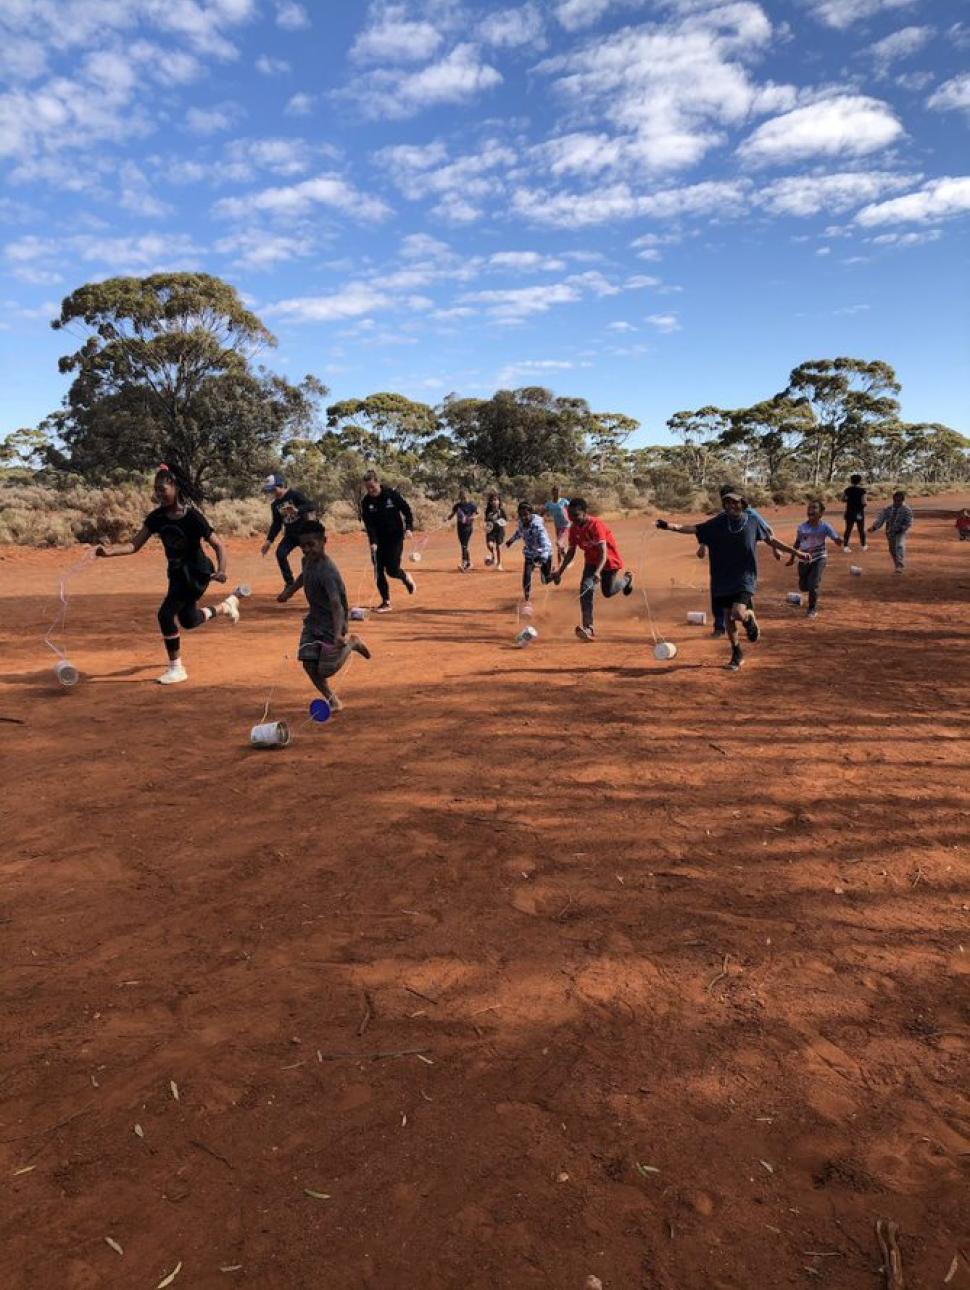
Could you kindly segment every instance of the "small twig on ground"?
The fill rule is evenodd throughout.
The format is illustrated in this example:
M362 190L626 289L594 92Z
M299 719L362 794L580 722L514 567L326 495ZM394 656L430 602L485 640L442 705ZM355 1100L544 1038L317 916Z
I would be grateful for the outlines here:
M199 1140L189 1139L189 1144L194 1147L200 1150L226 1165L229 1169L234 1169L234 1165L225 1157L204 1143Z
M922 867L918 866L914 875L911 880L911 885L914 889L925 877Z
M555 921L561 921L569 910L573 903L572 897L570 896L567 901L566 905L562 909L555 917Z
M898 1229L895 1223L890 1220L878 1219L875 1225L875 1230L882 1254L886 1290L905 1290L901 1252L898 1243Z
M720 753L725 756L729 756L728 750L717 744L718 743L709 742L709 746L716 751Z
M331 1053L321 1052L319 1055L322 1061L343 1060L349 1060L372 1061L395 1058L411 1055L419 1055L427 1052L427 1049L409 1049L371 1053L364 1053L340 1051Z
M490 1005L474 1011L469 1015L476 1016L488 1012L500 1010L502 1005Z
M724 954L722 968L711 980L706 987L708 994L712 991L715 985L719 983L722 979L726 978L728 974L727 970L730 956L726 954Z
M364 1012L357 1028L357 1033L358 1037L362 1037L365 1033L373 1016L373 1012L369 995L365 991L364 996Z
M436 1006L437 1006L439 1001L410 986L405 986L404 989L408 992Z

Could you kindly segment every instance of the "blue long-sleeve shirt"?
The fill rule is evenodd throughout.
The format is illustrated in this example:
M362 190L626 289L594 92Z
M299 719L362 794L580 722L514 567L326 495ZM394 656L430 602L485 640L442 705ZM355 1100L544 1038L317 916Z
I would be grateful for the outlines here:
M524 526L521 521L507 543L507 547L521 539L524 543L524 554L527 559L540 563L552 557L553 553L552 542L541 518L534 514L529 524Z

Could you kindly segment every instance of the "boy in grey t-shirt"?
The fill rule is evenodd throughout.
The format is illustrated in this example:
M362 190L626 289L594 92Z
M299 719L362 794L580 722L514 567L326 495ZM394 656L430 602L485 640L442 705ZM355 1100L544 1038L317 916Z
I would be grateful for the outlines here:
M332 711L339 711L343 706L328 682L345 664L353 652L370 659L370 651L358 636L348 634L348 604L344 582L337 566L326 554L326 534L323 524L308 520L300 527L297 537L304 559L302 573L279 599L288 599L300 588L304 589L310 612L305 616L297 654L310 680L327 701Z

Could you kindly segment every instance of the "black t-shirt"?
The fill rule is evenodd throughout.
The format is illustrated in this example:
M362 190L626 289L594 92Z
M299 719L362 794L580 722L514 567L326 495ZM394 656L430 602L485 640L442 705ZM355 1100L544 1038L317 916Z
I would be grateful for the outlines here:
M202 549L202 542L212 536L213 531L204 513L190 506L181 517L174 518L163 508L157 508L145 518L144 527L161 539L168 561L168 570L170 578L184 572L193 582L207 584L213 570L212 564Z
M471 529L478 511L478 506L472 501L460 501L455 503L451 515L457 519L458 528L462 530Z
M867 491L863 486L849 485L843 493L843 498L847 514L861 514L865 509L867 497Z
M414 523L411 508L401 494L396 490L383 486L376 497L365 494L361 502L361 514L371 543L391 545L403 540L405 529L413 531Z

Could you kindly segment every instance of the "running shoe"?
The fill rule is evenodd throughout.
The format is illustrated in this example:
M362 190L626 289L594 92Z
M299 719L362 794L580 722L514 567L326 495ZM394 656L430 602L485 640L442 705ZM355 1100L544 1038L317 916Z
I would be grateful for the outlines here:
M416 584L413 578L410 574L405 574L404 581L406 587L409 595L414 595L416 591Z
M846 543L843 547L844 552L847 553L851 553L852 547L847 544Z
M595 641L595 631L592 627L576 626L575 633L578 639L584 642L589 643Z
M371 654L369 649L359 636L353 635L348 638L348 643L353 651L366 659L371 659Z
M622 594L625 596L631 595L633 590L633 572L627 572Z
M816 619L818 616L818 611L815 609L808 609L806 616L809 619Z
M238 624L240 617L239 602L236 594L231 594L217 607L229 618L230 622L234 625Z
M751 643L757 643L760 638L760 627L756 618L752 614L745 620L744 625L747 636Z
M737 672L744 664L745 660L743 655L739 649L732 652L731 660L725 665L726 669L733 672Z
M376 614L385 614L393 611L390 602L383 602L375 611Z
M187 672L182 662L171 663L164 673L157 678L158 683L164 685L170 685L182 682L187 681L188 677Z
M711 633L711 637L716 638L724 638L726 635L726 628L720 627L714 627Z

